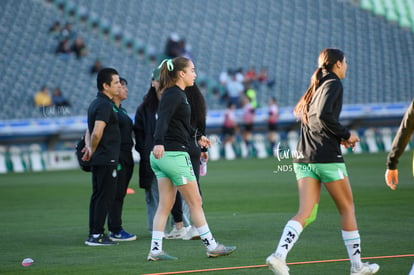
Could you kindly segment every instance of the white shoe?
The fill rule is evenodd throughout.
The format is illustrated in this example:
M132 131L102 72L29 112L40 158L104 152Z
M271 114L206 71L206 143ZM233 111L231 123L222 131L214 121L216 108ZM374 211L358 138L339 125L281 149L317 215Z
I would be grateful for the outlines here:
M197 229L193 226L192 225L189 229L188 227L187 234L181 239L186 240L191 240L200 239L200 236Z
M181 239L185 236L187 235L187 231L185 227L183 227L180 229L178 229L174 226L170 233L169 233L164 237L167 239Z
M226 256L231 254L232 253L236 250L236 246L227 246L218 243L216 248L212 250L207 250L207 252L206 253L209 258L213 258L221 256Z
M354 270L356 269L351 268L351 275L369 275L376 274L380 268L380 266L379 265L374 263L372 264L370 264L366 262L367 263L363 263L363 266L358 270Z
M269 267L269 269L273 271L275 275L289 275L289 269L284 260L281 259L277 257L272 254L266 259L266 263Z

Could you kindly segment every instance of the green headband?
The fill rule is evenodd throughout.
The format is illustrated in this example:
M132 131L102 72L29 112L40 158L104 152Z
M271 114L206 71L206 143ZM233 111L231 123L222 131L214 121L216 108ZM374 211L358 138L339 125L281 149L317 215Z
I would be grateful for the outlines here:
M174 69L174 65L172 61L172 59L164 59L158 67L160 70L162 66L166 61L168 71L173 71Z

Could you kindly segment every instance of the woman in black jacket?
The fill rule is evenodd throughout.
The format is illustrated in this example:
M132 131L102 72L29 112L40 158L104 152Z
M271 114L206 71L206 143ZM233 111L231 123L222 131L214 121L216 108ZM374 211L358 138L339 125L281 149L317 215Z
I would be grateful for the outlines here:
M176 192L179 191L189 206L192 220L199 234L206 249L207 257L217 257L231 254L237 248L233 246L224 246L215 240L206 220L196 179L191 162L188 149L192 133L190 121L191 113L191 108L184 91L188 87L193 86L196 78L194 63L190 59L183 57L178 57L173 59L165 59L160 66L160 90L164 90L158 107L158 118L154 135L154 147L150 155L151 168L157 176L160 199L154 219L150 250L147 258L149 261L172 260L177 258L167 254L163 249L163 239L166 222L175 200ZM200 146L209 147L211 142L203 135L198 141Z
M296 242L304 228L316 220L322 183L334 201L341 216L342 237L350 259L351 267L351 275L364 275L375 274L379 269L378 264L361 263L361 243L355 213L352 192L340 147L341 143L346 148L354 146L360 139L340 123L339 118L342 106L343 88L341 81L346 75L347 65L343 52L337 49L325 49L319 54L318 66L313 75L308 89L296 105L294 112L301 121L301 131L296 153L292 154L294 170L298 184L299 194L299 209L296 215L286 224L275 252L267 258L266 262L274 273L280 275L289 275L288 268L285 262L288 253Z
M200 175L200 170L201 160L203 160L206 166L208 159L208 152L207 148L201 147L199 146L198 141L201 137L206 135L206 103L203 95L197 85L195 83L194 85L186 88L185 93L189 104L191 108L191 112L190 123L192 128L191 131L191 139L189 143L188 150L193 169L197 182L200 194L201 195L200 183L199 179ZM171 211L175 224L171 232L165 237L171 239L181 239L185 240L198 239L199 235L195 227L191 225L189 208L178 191L176 195L176 200Z
M153 72L151 85L141 104L137 109L134 122L135 146L136 151L140 154L139 171L139 187L145 189L145 197L147 208L148 231L152 232L153 219L157 208L159 199L158 192L157 181L150 165L150 161L149 157L154 145L154 138L153 136L155 129L158 105L162 93L158 91L159 69L156 68Z

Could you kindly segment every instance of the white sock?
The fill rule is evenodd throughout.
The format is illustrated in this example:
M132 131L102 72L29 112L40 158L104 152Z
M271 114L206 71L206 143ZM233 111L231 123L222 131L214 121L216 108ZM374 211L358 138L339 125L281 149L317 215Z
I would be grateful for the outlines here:
M298 222L294 220L290 220L286 224L280 239L279 243L275 252L274 255L279 258L285 261L288 253L292 248L298 239L303 229L302 225Z
M207 224L197 228L197 230L199 234L201 239L208 250L214 250L217 246L218 245L213 236Z
M362 267L361 256L361 245L360 236L358 230L352 231L346 231L342 230L342 237L345 245L351 262L351 266L357 270L358 270Z
M152 233L152 237L151 244L150 253L155 254L157 254L161 252L162 250L162 244L164 233L163 231L153 231Z

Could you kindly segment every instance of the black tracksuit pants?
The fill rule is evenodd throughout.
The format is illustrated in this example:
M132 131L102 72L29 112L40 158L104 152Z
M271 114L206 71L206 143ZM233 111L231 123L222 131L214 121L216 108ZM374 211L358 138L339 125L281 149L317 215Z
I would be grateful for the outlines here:
M122 230L122 212L124 201L129 183L133 175L134 163L131 151L121 151L120 154L118 175L116 187L115 196L113 203L109 210L108 215L108 230L116 234Z
M90 201L89 212L89 234L104 234L104 227L107 215L110 208L115 197L116 186L117 182L117 173L115 165L104 165L100 166L92 166L92 193Z

